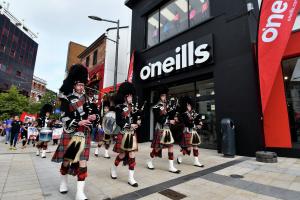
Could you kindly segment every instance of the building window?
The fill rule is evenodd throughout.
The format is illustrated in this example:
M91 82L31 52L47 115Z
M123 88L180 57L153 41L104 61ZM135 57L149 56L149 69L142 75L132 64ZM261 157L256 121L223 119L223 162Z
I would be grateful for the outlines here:
M93 65L96 65L97 63L98 50L95 50L93 54Z
M147 46L150 47L158 43L159 41L159 13L158 11L153 14L149 16L148 20L148 24L147 41Z
M87 58L86 56L86 67L89 67L90 57L89 55Z
M160 41L162 41L169 38L182 31L188 28L188 15L187 17L188 5L187 0L176 0L171 2L165 6L161 8L160 13L160 22L162 26L161 25L160 36Z
M175 35L189 28L199 24L209 19L210 17L210 5L209 0L172 0L167 4L158 9L159 10L148 16L147 23L147 47L150 47Z
M190 4L189 15L190 25L191 27L196 25L208 19L210 16L209 1L207 0L190 0Z

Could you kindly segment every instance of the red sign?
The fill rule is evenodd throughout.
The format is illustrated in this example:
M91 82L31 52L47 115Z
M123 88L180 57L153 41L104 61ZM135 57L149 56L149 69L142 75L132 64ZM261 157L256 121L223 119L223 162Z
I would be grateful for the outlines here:
M261 95L262 107L264 118L264 128L265 142L267 147L291 147L291 143L287 110L281 68L281 61L289 39L299 8L299 4L298 0L263 0L261 8L260 20L258 32L258 54L259 74Z

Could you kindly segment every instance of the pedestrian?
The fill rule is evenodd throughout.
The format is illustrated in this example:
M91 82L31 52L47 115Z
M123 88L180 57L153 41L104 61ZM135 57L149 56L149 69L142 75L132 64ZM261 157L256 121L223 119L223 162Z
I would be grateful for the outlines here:
M22 126L21 131L22 147L21 147L22 149L26 148L26 145L28 141L27 140L28 134L28 130L29 124L28 120L25 120L25 122Z
M11 129L11 125L13 121L13 117L10 118L4 121L5 126L5 130L6 140L5 144L8 144L10 140Z
M37 149L36 156L39 156L41 152L41 158L46 158L46 151L48 146L48 142L52 139L52 131L53 121L54 120L50 119L50 114L52 113L53 109L52 105L48 104L46 104L41 108L40 115L40 116L37 121L38 123L38 128L40 132L39 134L38 141L36 145Z
M103 129L104 128L100 126L99 124L95 141L98 142L96 149L95 147L95 152L94 154L97 158L99 154L99 149L100 149L103 144L105 148L104 153L104 158L110 159L110 157L108 153L109 148L111 143L113 139L112 133L105 133ZM104 115L110 111L110 102L108 101L103 101L102 104L102 108L101 108ZM99 123L101 124L103 123Z
M4 129L4 125L1 121L0 124L0 136L4 136L5 130L4 132L5 127Z
M15 150L17 149L16 146L17 141L19 133L20 133L20 128L21 130L22 123L19 119L19 117L17 114L14 118L13 122L11 123L11 127L10 144L10 150Z
M80 64L76 64L71 67L67 77L64 81L62 86L60 89L61 111L62 111L61 119L64 124L64 130L56 151L53 156L52 161L55 162L62 163L60 168L61 180L59 191L63 194L68 193L67 175L69 174L77 177L77 185L76 200L85 200L87 198L84 192L85 180L88 174L87 171L87 161L89 160L91 141L91 131L94 123L96 124L100 121L100 116L97 107L94 107L85 93L85 84L87 84L88 78L88 72L87 68Z

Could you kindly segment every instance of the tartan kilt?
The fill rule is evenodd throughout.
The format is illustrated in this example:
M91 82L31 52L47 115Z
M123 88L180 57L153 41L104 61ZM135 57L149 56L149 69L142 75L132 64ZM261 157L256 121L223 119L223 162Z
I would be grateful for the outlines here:
M186 148L194 146L191 144L191 140L192 134L188 132L185 132L181 134L181 137L180 144L179 144L181 148Z
M151 144L151 148L157 149L161 149L168 148L173 146L173 144L163 144L160 142L163 132L163 130L161 129L156 129L154 133L154 137Z
M63 134L61 136L60 142L53 156L51 161L59 163L64 161L64 155L67 149L67 147L72 137L72 135L71 134L64 131L63 130ZM80 156L80 160L82 160L89 161L90 147L91 140L90 131L88 131L88 132L85 139L85 146L84 150L81 154Z
M120 132L119 132L116 137L116 141L114 146L113 151L117 153L125 153L130 151L123 151L125 150L121 149L122 141L124 134ZM136 152L139 150L137 149L135 150L133 151ZM136 131L134 134L136 138Z

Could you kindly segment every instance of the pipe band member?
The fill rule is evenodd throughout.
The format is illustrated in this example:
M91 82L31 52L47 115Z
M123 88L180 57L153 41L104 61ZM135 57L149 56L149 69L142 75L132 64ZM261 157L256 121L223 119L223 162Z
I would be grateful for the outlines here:
M171 132L169 126L170 124L174 124L174 116L176 112L176 105L173 100L171 101L167 101L168 88L162 86L158 91L158 95L159 99L157 103L153 107L155 127L154 137L151 145L152 151L150 154L150 158L147 161L147 168L153 170L154 168L153 161L155 157L162 157L162 149L168 148L169 171L169 172L176 173L180 173L180 171L174 167L174 151L173 146L174 140Z
M117 176L117 167L122 160L124 165L128 165L129 171L128 180L128 184L134 187L138 187L138 183L134 180L134 172L136 163L135 160L135 154L138 150L137 138L137 134L136 129L141 125L140 113L133 102L135 95L135 90L134 85L128 82L124 82L124 83L120 85L117 95L116 110L116 121L117 125L122 129L117 135L117 139L113 149L114 152L118 153L114 163L111 168L111 178L116 180Z
M201 139L199 135L196 130L196 124L197 126L200 122L200 115L197 114L193 108L194 104L192 100L189 96L184 96L186 97L181 98L180 105L181 110L180 115L180 120L184 125L184 129L182 134L180 134L180 139L181 137L180 143L181 151L182 155L177 156L177 163L180 164L182 163L182 157L186 155L191 155L191 151L193 150L194 162L194 166L199 167L204 167L204 165L199 162L199 158L198 157L199 153L199 149L198 146L201 142Z
M41 109L39 117L37 120L37 129L39 130L39 134L37 138L36 139L37 144L36 145L37 149L36 156L39 156L41 153L41 158L46 158L46 152L48 145L49 141L52 139L52 135L51 130L53 125L53 121L54 120L50 119L50 115L53 111L53 106L50 104L45 104Z
M94 155L97 157L99 156L99 150L103 144L105 148L104 151L104 158L110 159L109 152L108 154L110 146L113 139L113 136L110 134L108 134L103 131L103 127L100 126L102 125L99 125L98 130L98 132L96 136L96 142L98 142L97 146L95 149ZM110 107L110 101L108 100L104 100L102 103L102 107L103 115L104 115L110 111L115 110ZM101 123L99 124L102 124L103 117L102 119L101 117Z
M84 87L88 80L88 71L82 64L77 64L72 66L67 77L64 81L62 87L60 88L61 112L62 110L61 119L64 125L64 130L56 151L53 156L52 161L62 163L60 170L61 175L60 192L64 194L68 192L67 175L77 176L77 185L76 200L83 200L87 198L84 192L85 180L87 176L87 162L89 159L91 139L91 131L94 123L98 123L100 119L99 112L97 108L89 99L85 93Z

